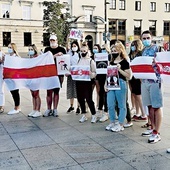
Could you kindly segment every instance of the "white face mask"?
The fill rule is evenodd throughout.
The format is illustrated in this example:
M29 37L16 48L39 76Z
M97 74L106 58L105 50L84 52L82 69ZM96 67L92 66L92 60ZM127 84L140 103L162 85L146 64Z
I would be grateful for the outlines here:
M76 52L78 49L78 47L72 47L72 51Z
M54 48L52 47L57 47L58 43L57 45L57 42L53 42L53 44L51 41L50 46L50 47Z

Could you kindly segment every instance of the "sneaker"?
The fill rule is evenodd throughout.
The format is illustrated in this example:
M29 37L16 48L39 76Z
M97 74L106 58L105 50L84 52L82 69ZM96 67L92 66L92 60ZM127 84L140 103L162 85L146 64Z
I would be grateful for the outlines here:
M3 113L4 112L4 108L2 106L0 109L0 113Z
M20 109L16 110L14 109L10 111L6 114L11 115L16 114L20 112Z
M124 129L123 125L122 127L119 123L117 124L113 127L111 129L112 132L117 132L125 130Z
M96 113L96 117L99 118L101 118L103 114L103 111L102 110L98 110Z
M109 118L107 113L103 113L103 114L99 121L102 122L104 122L108 120Z
M159 134L153 134L149 137L148 142L149 143L153 143L151 144L156 143L161 140L161 138Z
M105 129L109 131L112 129L110 128L113 128L115 124L114 123L110 123L108 126L107 125Z
M131 121L130 123L126 123L124 126L124 128L128 128L134 125L133 124Z
M40 111L36 111L32 116L34 118L42 116L41 112Z
M153 131L153 129L149 130L148 130L142 133L141 135L144 136L151 136Z
M78 121L81 123L85 122L86 120L87 122L87 118L84 114L81 119Z
M52 112L53 111L48 109L44 112L43 117L46 117L51 116Z
M33 116L36 111L34 110L32 111L28 114L28 117L32 117L32 114Z
M54 109L52 114L54 117L58 117L58 113L57 109Z
M136 118L135 116L133 120L136 121L147 121L147 117L138 116L138 118L136 115Z
M167 151L167 153L170 153L170 148L168 148Z
M134 120L138 117L140 116L139 114L139 116L135 114L131 119Z
M67 113L70 113L74 111L74 107L70 107L67 111Z
M91 122L92 123L96 123L97 119L96 115L92 115Z
M80 109L79 106L76 110L76 115L80 114Z

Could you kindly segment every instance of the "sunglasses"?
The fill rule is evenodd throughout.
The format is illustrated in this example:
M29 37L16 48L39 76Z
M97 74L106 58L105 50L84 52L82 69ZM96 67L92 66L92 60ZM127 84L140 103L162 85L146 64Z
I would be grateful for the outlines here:
M146 37L142 38L144 40L148 39L149 41L150 37L148 37L144 38Z

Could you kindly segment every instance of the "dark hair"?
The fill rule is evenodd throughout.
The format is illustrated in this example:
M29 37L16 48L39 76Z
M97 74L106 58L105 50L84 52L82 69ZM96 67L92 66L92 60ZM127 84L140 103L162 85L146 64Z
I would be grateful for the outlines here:
M144 32L143 30L142 35L145 34L150 34L152 37L152 33L148 30L145 31Z
M35 44L30 44L32 45L28 45L33 48L35 53L34 55L37 55L38 54L38 50Z
M73 41L71 44L71 49L72 55L74 55L74 51L72 51L72 47L74 43L78 48L76 52L78 53L80 51L80 47L78 42L77 41Z
M98 44L94 44L93 47L96 46L97 46L99 51L97 52L101 53L102 50L100 45Z

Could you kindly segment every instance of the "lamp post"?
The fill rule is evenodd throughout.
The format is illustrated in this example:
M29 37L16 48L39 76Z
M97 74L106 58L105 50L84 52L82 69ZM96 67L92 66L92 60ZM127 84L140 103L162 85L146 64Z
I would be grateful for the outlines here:
M105 44L107 44L107 23L108 25L107 16L107 4L111 4L110 3L106 1L108 0L105 0L104 3L104 8L105 22Z

